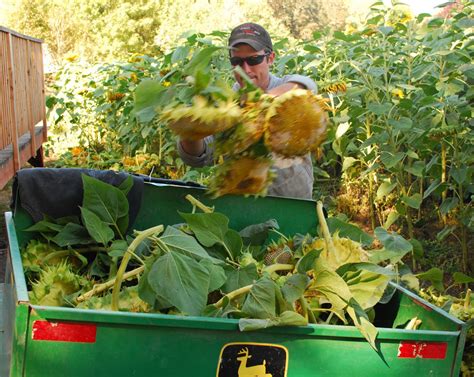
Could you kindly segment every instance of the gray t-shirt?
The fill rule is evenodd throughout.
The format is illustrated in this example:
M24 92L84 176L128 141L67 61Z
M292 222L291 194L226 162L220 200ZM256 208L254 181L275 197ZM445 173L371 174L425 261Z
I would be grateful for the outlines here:
M276 175L272 183L268 189L268 195L297 198L311 199L314 179L310 152L301 158L288 158L284 159L278 156L274 155L274 168ZM184 163L194 167L201 167L213 164L213 150L212 146L213 136L204 138L205 150L200 156L194 156L185 152L178 139L178 152ZM268 90L272 89L283 84L291 82L303 85L307 89L316 92L317 88L316 83L311 79L307 77L299 75L287 75L281 78L275 76L270 73L270 78ZM235 82L233 89L238 90L240 85Z

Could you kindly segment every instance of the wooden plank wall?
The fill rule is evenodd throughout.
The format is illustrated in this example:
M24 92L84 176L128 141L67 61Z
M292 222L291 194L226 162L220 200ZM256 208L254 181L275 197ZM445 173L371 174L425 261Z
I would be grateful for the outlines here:
M37 156L42 144L46 140L47 134L45 100L44 75L42 49L42 41L16 32L0 26L0 190L12 178L16 171L22 167L30 158Z

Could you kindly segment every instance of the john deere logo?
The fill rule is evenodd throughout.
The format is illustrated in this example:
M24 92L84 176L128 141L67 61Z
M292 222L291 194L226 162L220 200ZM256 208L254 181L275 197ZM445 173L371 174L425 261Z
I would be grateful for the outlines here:
M286 348L279 345L252 343L231 343L226 345L222 348L217 373L217 377L286 377L287 366L288 362L288 353Z

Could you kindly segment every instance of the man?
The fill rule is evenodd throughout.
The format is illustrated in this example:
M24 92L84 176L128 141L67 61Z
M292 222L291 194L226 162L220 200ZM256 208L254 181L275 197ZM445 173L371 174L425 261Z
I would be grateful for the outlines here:
M299 75L288 75L281 78L275 76L270 73L270 68L275 58L271 39L267 31L260 25L253 23L245 23L234 28L230 35L228 43L230 49L230 61L233 66L240 66L257 87L261 88L268 94L277 96L293 89L299 88L316 91L316 84L309 78ZM309 153L302 158L284 159L274 155L275 162L273 168L276 172L276 176L268 190L268 194L272 195L298 198L311 199L314 179L311 158ZM212 136L199 141L183 140L178 140L178 150L182 159L186 164L197 167L213 164ZM237 90L246 84L238 73L234 73L236 81L232 89Z

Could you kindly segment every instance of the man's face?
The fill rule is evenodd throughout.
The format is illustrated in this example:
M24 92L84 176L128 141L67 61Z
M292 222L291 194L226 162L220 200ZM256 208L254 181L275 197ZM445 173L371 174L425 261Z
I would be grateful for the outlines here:
M263 90L267 89L269 82L269 73L270 67L274 60L275 53L273 51L264 57L261 63L254 65L250 65L247 61L243 61L241 65L242 70L246 73L256 86ZM231 57L244 58L254 57L258 55L265 55L265 51L263 50L258 51L246 44L240 44L231 50ZM235 78L241 87L245 86L245 83L240 75L234 73Z

